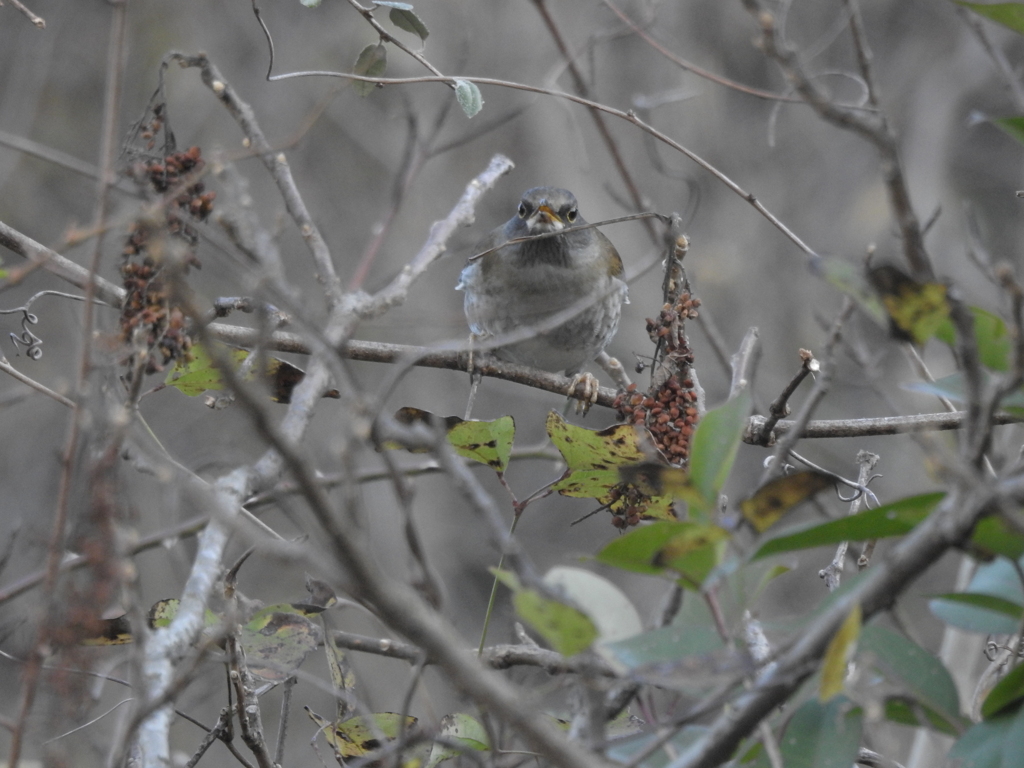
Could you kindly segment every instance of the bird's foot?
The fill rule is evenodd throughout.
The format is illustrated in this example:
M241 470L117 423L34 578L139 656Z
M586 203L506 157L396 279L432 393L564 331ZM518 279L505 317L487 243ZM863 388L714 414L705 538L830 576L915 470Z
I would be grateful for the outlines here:
M576 413L585 415L598 398L600 387L599 381L591 373L584 372L574 375L567 389L567 396L576 399ZM582 395L577 395L577 389L582 385Z

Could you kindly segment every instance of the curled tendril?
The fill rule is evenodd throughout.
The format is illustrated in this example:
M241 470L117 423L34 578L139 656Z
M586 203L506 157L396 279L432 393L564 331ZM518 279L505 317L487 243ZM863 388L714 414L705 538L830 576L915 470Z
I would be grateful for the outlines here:
M31 360L39 360L43 354L41 347L42 339L32 332L28 325L33 325L38 323L38 316L21 307L22 317L21 322L22 332L20 335L12 331L9 335L17 351L16 354L20 354L21 345L25 345L25 353Z
M39 360L43 354L41 347L43 340L32 332L28 326L37 324L39 320L37 316L29 311L30 306L38 299L45 296L55 296L77 301L84 301L85 297L54 290L44 290L33 295L23 306L10 309L0 309L0 314L22 313L21 325L22 331L20 335L14 332L9 333L10 338L16 349L16 354L21 354L21 345L25 345L25 353L31 360ZM106 303L97 299L93 299L94 304L107 307Z

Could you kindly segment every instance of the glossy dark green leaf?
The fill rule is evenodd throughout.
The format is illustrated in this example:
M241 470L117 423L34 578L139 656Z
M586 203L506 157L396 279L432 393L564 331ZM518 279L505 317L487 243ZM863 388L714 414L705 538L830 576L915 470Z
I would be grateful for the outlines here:
M751 408L750 393L745 390L722 406L706 413L702 418L694 434L691 449L689 480L704 501L704 512L709 514L716 508L719 494L731 470Z
M938 598L929 601L929 607L933 614L944 622L969 631L996 634L1011 634L1017 631L1020 620L997 607L1008 602L1017 606L1024 606L1024 592L1015 568L1006 558L1000 558L978 568L965 591L968 595L988 596L995 599L988 603L970 603L983 598L962 598L957 601Z
M983 519L977 524L971 536L969 548L972 554L981 559L990 560L995 556L1001 555L1010 559L1019 559L1024 553L1024 537L1019 532L1019 528L1009 523L1000 516L994 515ZM1016 513L1020 517L1020 512Z
M1024 742L1024 705L977 724L970 728L954 745L948 755L948 759L959 768L1009 768L1021 765L1021 746Z
M956 728L937 713L909 696L903 695L885 696L883 707L885 719L898 724L914 727L926 727L947 735L956 736L962 732L963 727Z
M932 493L906 498L878 508L822 524L816 524L793 533L779 535L765 542L754 554L753 559L759 559L769 555L814 547L837 544L842 541L857 541L903 535L911 530L929 514L943 497L943 493Z
M954 731L959 730L962 723L956 687L947 669L937 658L910 640L901 635L881 627L870 625L863 629L858 645L858 655L864 663L868 663L879 672L892 684L899 687L903 692L935 713Z
M997 684L990 692L983 703L981 713L986 720L1002 712L1024 699L1024 664L1018 664L1001 680Z
M353 67L353 73L359 75L367 77L379 77L385 74L387 66L387 51L382 43L367 45L360 53ZM353 80L352 84L357 94L364 97L373 92L377 84L370 82Z
M1020 34L1024 34L1024 4L1014 2L1010 3L1004 3L986 4L957 1L957 4L1006 27Z
M854 764L859 750L863 723L863 711L844 696L838 696L823 704L816 699L807 700L794 714L778 742L786 768L848 768Z

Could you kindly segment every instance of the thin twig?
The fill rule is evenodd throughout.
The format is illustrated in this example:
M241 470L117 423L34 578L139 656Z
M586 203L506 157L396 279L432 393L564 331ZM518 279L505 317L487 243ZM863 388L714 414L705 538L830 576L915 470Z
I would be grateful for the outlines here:
M836 365L835 350L843 327L856 305L849 297L845 297L843 305L836 317L825 343L824 361L815 384L794 421L794 429L784 434L773 454L773 461L767 465L758 485L763 485L783 472L783 465L790 451L800 439L803 428L809 421L814 410L829 390Z
M838 546L831 563L819 572L819 577L825 580L827 588L832 592L839 588L848 545L848 541L843 541ZM857 455L857 462L859 466L858 483L862 486L866 487L870 479L872 471L879 460L878 455L862 449ZM860 509L864 494L857 494L851 502L848 511L848 515L855 515Z
M800 384L807 376L820 370L820 364L809 350L800 349L801 365L800 369L774 401L769 406L769 414L762 427L759 437L762 445L769 445L772 431L782 418L790 413L788 402Z
M9 0L13 6L20 11L39 29L44 29L46 25L45 20L34 13L29 9L19 0Z
M927 281L934 279L934 272L924 244L920 223L911 203L908 185L901 168L896 137L882 111L861 111L833 103L811 78L804 72L797 55L781 37L776 19L759 0L743 0L744 5L756 20L761 30L760 44L766 55L778 64L791 84L821 118L841 128L853 131L873 144L880 153L883 175L889 195L890 204L901 233L904 255L916 278ZM851 32L862 74L868 89L870 106L877 107L874 97L876 91L870 69L870 54L866 47L866 39L855 0L846 0L850 13Z

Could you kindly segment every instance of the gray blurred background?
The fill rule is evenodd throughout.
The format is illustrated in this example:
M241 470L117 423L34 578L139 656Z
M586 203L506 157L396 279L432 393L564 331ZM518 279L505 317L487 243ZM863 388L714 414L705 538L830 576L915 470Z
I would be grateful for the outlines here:
M418 251L432 222L443 217L495 152L509 156L517 166L478 207L476 224L449 243L449 253L416 284L406 305L358 329L356 338L425 345L466 338L457 276L477 239L512 215L522 190L553 184L574 190L589 222L633 213L628 196L587 111L566 101L484 85L484 110L468 121L442 84L390 86L361 99L343 80L319 78L266 82L267 46L248 2L130 0L120 136L142 116L168 51L205 52L254 110L268 138L287 152L297 182L346 282L389 209L412 131L423 149L443 113L432 147L454 146L425 160L410 181L363 288L381 288ZM703 80L665 59L626 29L600 1L559 0L548 5L598 101L623 110L658 103L640 116L723 171L762 202L817 252L858 262L873 243L880 258L899 261L899 243L874 149L859 138L824 124L806 106L768 102ZM939 274L957 281L968 301L997 310L994 291L966 256L972 248L1018 263L1021 147L983 119L1017 111L980 42L947 1L892 0L863 4L881 100L899 139L916 213L923 221L942 209L926 240ZM808 271L801 253L741 199L685 158L621 121L605 118L651 210L682 213L690 239L687 272L731 353L750 326L759 327L763 351L754 394L763 408L798 369L800 347L818 351L842 297ZM48 26L40 32L7 3L0 10L0 132L97 164L111 7L99 0L35 0ZM533 3L522 0L419 0L415 10L431 31L423 54L444 73L493 77L571 91L562 58ZM69 420L66 409L3 376L0 386L0 542L20 531L0 585L41 567ZM168 109L178 145L238 159L264 226L278 235L288 273L314 318L325 314L308 253L261 163L244 155L239 129L191 69L166 71ZM783 79L751 43L758 29L738 0L622 1L619 5L678 56L746 85L783 93ZM475 645L497 555L481 522L439 475L415 480L417 522L447 591L446 613ZM0 220L84 265L91 246L65 247L65 235L93 218L95 181L60 165L0 144ZM259 456L264 448L237 407L213 412L196 399L168 389L145 399L140 410L171 454L209 478ZM376 34L347 3L329 0L315 10L279 0L261 8L276 43L275 73L313 69L345 71ZM934 400L898 388L914 377L899 346L859 315L845 333L874 363L868 371L844 351L831 393L816 415L821 418L891 415L879 386L904 414L940 410ZM840 0L788 3L784 32L838 99L859 100L854 60ZM571 529L568 524L596 504L554 497L529 508L517 532L541 568L577 563L617 535L603 513ZM892 437L804 443L802 452L832 470L855 478L857 450L869 448L882 456L873 488L883 502L935 487L914 441ZM0 315L3 353L25 373L60 391L72 386L79 359L81 304L50 297L33 304L45 355L38 362L17 355L6 334L21 330L14 315ZM541 443L545 411L562 408L562 397L485 379L474 416L514 415L520 447ZM832 556L819 551L787 562L801 566L772 583L755 607L776 633L825 593L816 573ZM660 275L656 267L634 280L619 334L608 350L629 368L651 349L643 322L660 308ZM422 369L405 378L388 404L462 415L469 383L463 374ZM125 503L144 535L189 516L174 491L124 470ZM380 559L401 575L407 559L393 493L386 484L366 484L361 491ZM186 543L148 552L137 559L144 603L179 594L193 549ZM191 284L206 299L247 292L245 260L204 242ZM266 559L243 568L240 586L248 595L270 602L302 598L304 574ZM407 672L401 662L354 657L371 707L399 709ZM15 655L28 651L38 591L0 606L1 647ZM306 440L328 473L337 467L338 432L345 415L328 399ZM658 255L640 223L605 228L632 275ZM710 407L725 400L729 378L696 324L690 334ZM211 724L224 698L219 670L186 691L179 706ZM593 568L623 585L649 621L667 587L662 581ZM63 740L76 765L102 763L109 727L101 725ZM743 446L726 492L736 500L753 490L766 450ZM508 481L523 498L558 472L550 462L524 461L509 469ZM459 704L433 671L426 676L433 700L417 697L416 715L438 717ZM0 296L0 310L17 306L37 291L68 287L42 271ZM942 629L920 600L910 600L907 618L920 642L935 648ZM0 659L1 713L14 716L20 668ZM305 742L315 729L303 719L294 721L290 754L296 764L319 764ZM300 507L264 517L285 535L297 535L309 522ZM941 562L916 586L925 595L950 589L953 563ZM989 23L984 29L1012 64L1021 60L1022 40ZM333 620L348 630L378 635L388 630L351 609ZM389 45L389 77L426 74L417 63ZM107 236L102 273L116 282L122 231ZM353 364L355 378L372 392L388 373L381 365ZM953 369L948 350L933 341L924 354L937 377ZM189 754L203 734L188 724L175 726L175 747ZM330 697L307 684L296 700L328 714ZM512 639L508 601L503 601L489 639ZM598 408L582 423L595 429L613 423L612 412ZM910 732L889 726L880 737L898 751ZM479 475L512 517L507 497L485 468ZM115 194L115 215L129 221L136 202ZM106 691L93 716L123 697ZM357 458L364 470L380 465L369 451ZM96 659L113 662L122 649L100 649ZM99 310L101 328L114 328L115 314ZM42 717L28 756L38 756ZM419 47L416 37L395 31L409 46ZM324 674L319 657L303 668ZM845 507L822 497L832 515Z

